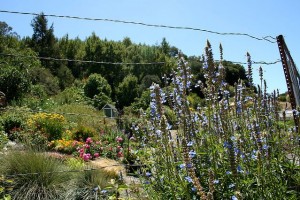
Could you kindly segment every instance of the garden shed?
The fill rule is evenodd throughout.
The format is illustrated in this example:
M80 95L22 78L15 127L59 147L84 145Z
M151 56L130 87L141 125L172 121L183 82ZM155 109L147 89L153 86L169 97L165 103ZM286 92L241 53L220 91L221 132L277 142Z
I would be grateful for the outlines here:
M114 105L108 104L106 104L102 109L105 115L106 116L112 118L114 118L118 116L118 112Z

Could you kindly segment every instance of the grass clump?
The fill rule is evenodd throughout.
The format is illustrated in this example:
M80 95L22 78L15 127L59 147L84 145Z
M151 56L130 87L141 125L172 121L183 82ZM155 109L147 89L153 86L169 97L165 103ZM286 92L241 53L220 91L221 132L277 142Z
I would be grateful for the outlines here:
M62 170L68 170L68 168L59 160L48 156L43 153L29 151L27 152L10 152L6 155L1 158L2 163L0 170L1 174L9 178L13 178L14 182L14 189L10 193L12 199L20 200L27 199L35 200L36 199L68 199L72 198L74 185L74 179L72 173L63 173Z

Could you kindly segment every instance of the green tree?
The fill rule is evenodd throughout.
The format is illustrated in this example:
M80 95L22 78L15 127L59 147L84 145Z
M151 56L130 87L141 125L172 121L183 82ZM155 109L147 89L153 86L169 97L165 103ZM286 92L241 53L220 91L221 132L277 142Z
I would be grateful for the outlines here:
M42 67L34 67L30 69L29 70L30 79L33 85L39 85L43 88L47 95L54 95L60 92L59 81L59 79L52 74L49 69Z
M85 53L84 60L99 61L103 61L103 47L104 49L103 43L99 37L93 32L91 36L88 37L85 41ZM84 65L84 68L87 70L86 75L88 75L93 73L97 73L102 74L102 67L100 64L94 63L89 63Z
M125 106L129 106L134 100L138 95L138 78L132 75L129 75L124 78L124 79L119 85L117 88L116 92L118 103L118 105L117 106L122 109Z
M59 85L62 90L64 90L66 88L71 86L74 81L74 77L71 70L67 67L67 66L63 65L58 69L57 74L58 79L59 77Z
M7 101L9 102L12 100L17 100L20 98L29 91L30 87L30 80L27 73L23 73L25 72L19 70L15 67L7 65L1 64L0 71L0 91L4 92L6 96Z
M130 38L129 37L125 37L122 42L125 46L126 48L132 45L132 42Z
M5 49L10 48L18 48L19 46L19 36L14 32L13 31L12 27L9 26L6 22L0 21L0 52L3 52Z
M226 72L225 78L226 82L231 85L233 85L238 82L239 79L246 81L247 81L245 68L241 65L237 64L233 64L232 62L228 61L223 61L222 63L225 68L225 74Z
M85 43L78 38L73 39L69 39L68 35L65 35L65 36L60 39L59 38L58 45L63 58L66 58L72 60L82 60L84 59L85 49ZM84 64L77 62L68 61L67 63L67 67L71 70L74 77L77 78L82 78L84 66Z
M110 97L112 92L111 87L108 83L107 80L100 75L98 74L91 74L87 80L87 81L84 87L84 93L85 95L93 100L94 106L100 109L107 103L111 103L112 101Z
M162 39L162 41L160 46L162 53L163 53L167 55L169 55L171 47L170 49L170 46L165 37Z
M152 84L153 83L155 83L161 85L161 81L159 77L156 75L148 75L144 76L141 82L140 87L140 91L143 91L149 88Z
M33 28L33 34L31 40L31 47L38 53L40 57L52 57L59 58L58 46L56 46L56 40L54 34L54 30L53 23L48 29L48 21L46 17L45 17L43 13L40 13L42 14L36 16L32 21L31 25ZM42 60L41 61L43 66L47 67L48 68L55 74L57 66L57 62L46 60L48 61Z

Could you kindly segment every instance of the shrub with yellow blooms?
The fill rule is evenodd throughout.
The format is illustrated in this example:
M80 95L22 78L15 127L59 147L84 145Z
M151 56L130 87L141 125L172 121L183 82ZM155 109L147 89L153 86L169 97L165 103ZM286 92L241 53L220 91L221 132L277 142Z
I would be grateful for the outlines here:
M35 131L40 131L44 134L45 134L49 142L50 141L60 139L61 139L62 135L64 131L64 127L66 123L66 120L63 115L58 114L54 113L48 113L40 112L42 113L37 113L33 115L28 119L27 124L29 127Z

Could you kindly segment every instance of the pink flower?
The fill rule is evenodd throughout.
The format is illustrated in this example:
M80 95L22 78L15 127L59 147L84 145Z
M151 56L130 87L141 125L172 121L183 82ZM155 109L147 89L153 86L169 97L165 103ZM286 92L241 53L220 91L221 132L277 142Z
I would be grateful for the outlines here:
M96 141L97 146L99 144L101 144L100 141Z
M82 149L79 149L79 153L83 153L84 152L84 148L80 148Z
M86 144L85 143L85 148L89 149L90 147L90 145Z
M87 154L83 154L83 157L84 161L88 161L91 157L91 156L88 152Z
M86 140L86 144L91 144L93 142L92 138L88 137Z
M101 155L98 153L94 153L94 157L97 158Z
M119 143L123 141L123 138L118 136L117 138L116 136L116 141L119 142Z
M123 157L123 153L122 152L118 152L117 155L117 157Z

